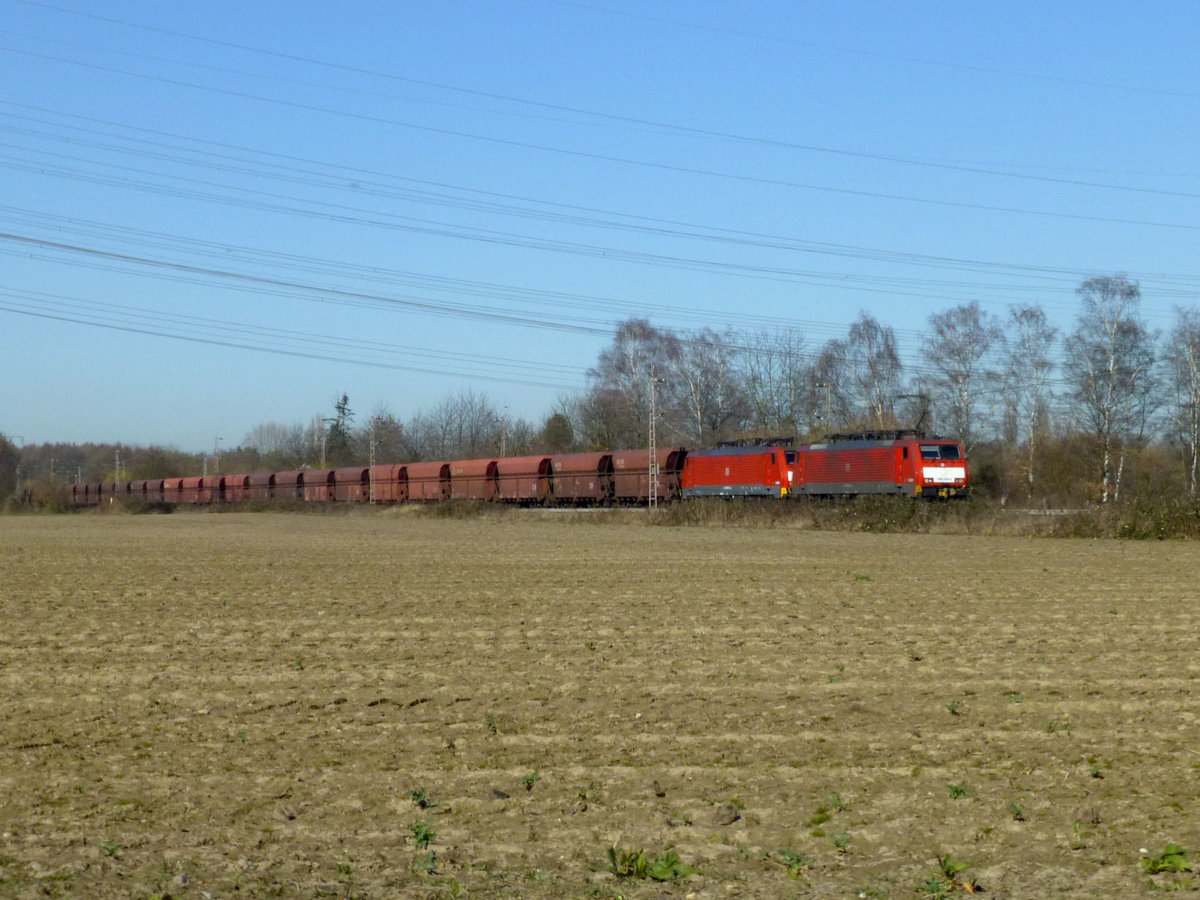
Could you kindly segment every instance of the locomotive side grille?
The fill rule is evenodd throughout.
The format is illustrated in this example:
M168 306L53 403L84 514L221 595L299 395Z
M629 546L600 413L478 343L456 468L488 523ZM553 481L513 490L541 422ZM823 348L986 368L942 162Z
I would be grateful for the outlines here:
M889 481L895 481L893 454L890 449L867 449L869 450L813 452L807 455L806 482L811 483Z

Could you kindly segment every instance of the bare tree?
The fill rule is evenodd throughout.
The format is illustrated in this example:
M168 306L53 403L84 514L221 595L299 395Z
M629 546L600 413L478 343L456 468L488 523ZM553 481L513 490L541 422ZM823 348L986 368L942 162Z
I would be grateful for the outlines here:
M746 336L744 349L737 355L748 406L747 417L750 428L779 434L806 430L812 417L811 396L812 373L803 334L795 329L763 329Z
M855 414L854 379L850 367L847 341L832 338L824 344L813 363L807 387L807 401L804 406L810 411L810 428L818 423L823 432L832 432L861 423L860 416Z
M867 415L873 427L886 428L895 425L894 405L897 395L902 392L901 379L903 370L893 329L882 325L872 316L863 311L858 320L851 325L846 346L846 358L857 404Z
M1034 488L1038 449L1048 430L1048 412L1051 400L1049 381L1053 368L1051 355L1058 331L1049 325L1044 311L1038 305L1011 306L1009 319L1010 335L1005 345L1005 385L1009 405L1005 415L1011 414L1011 444L1025 443L1026 482L1031 495Z
M1101 503L1119 499L1120 481L1128 438L1145 434L1151 413L1154 355L1154 338L1139 318L1140 288L1122 275L1093 278L1083 282L1077 290L1083 305L1075 328L1064 344L1065 369L1077 420L1098 442Z
M737 426L744 417L744 394L736 366L736 345L728 332L722 335L706 328L689 338L681 340L678 355L669 361L687 415L680 424L689 439L700 444L724 437L728 428Z
M504 452L508 456L522 456L534 453L542 433L530 421L520 418L508 418L506 426L505 448Z
M421 458L430 459L472 458L497 452L499 448L500 416L486 395L467 390L445 398L432 410L415 414L407 425L412 447Z
M276 422L268 422L252 427L242 442L242 445L256 450L263 455L280 452L298 455L302 454L304 449L303 436L303 425L286 425Z
M313 465L324 464L327 435L326 428L328 419L320 414L315 414L303 431L304 450L302 454L302 461Z
M657 329L644 319L631 319L619 324L611 346L602 351L595 367L589 370L588 398L583 406L588 412L584 432L591 443L611 442L607 446L641 446L646 442L649 417L650 383L655 379L657 399L667 425L681 431L680 423L670 413L678 408L679 387L674 375L681 352L680 340L671 331Z
M426 411L418 410L404 423L405 441L405 452L401 458L404 463L429 459L444 459L446 455L442 450L444 442L439 440L440 435L435 436L435 428L433 419Z
M931 387L932 402L941 422L948 422L968 453L973 449L981 429L980 413L979 382L985 377L984 362L1001 337L1001 333L992 316L983 311L976 300L930 316L931 338L924 350L925 364L932 370Z
M252 427L242 442L242 446L258 453L262 465L268 469L293 469L303 464L307 458L308 442L305 426L299 424L285 425L275 422L268 422ZM174 474L174 471L168 471L163 474Z
M356 430L353 436L353 444L360 449L360 461L364 464L370 459L370 442L374 439L376 460L378 464L391 463L407 460L410 450L407 432L403 424L384 406L379 406L369 419Z
M632 421L628 402L618 391L594 385L571 404L571 419L576 439L582 446L592 450L609 449L636 445L638 440L637 423Z
M459 455L468 458L496 452L499 446L501 415L485 394L476 394L468 389L456 395L454 399L456 428L455 439Z
M1200 466L1200 311L1193 309L1177 309L1177 322L1168 339L1166 354L1170 385L1173 390L1171 405L1171 422L1176 436L1183 444L1189 494L1193 496L1197 495L1197 482Z

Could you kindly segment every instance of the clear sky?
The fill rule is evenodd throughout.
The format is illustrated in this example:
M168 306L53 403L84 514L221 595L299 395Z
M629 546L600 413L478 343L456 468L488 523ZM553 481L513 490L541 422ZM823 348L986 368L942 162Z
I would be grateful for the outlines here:
M1088 276L1123 272L1142 284L1146 320L1166 330L1176 308L1199 300L1200 3L1186 2L939 3L664 0L438 0L434 2L149 2L0 0L0 430L34 444L44 441L162 443L193 451L238 444L254 424L306 422L345 392L361 418L382 407L402 419L465 387L483 392L511 414L539 421L562 394L578 389L616 322L637 314L671 328L803 328L814 350L866 310L896 330L907 359L915 362L929 314L974 299L1001 316L1011 304L1037 302L1065 330L1076 312L1075 287Z

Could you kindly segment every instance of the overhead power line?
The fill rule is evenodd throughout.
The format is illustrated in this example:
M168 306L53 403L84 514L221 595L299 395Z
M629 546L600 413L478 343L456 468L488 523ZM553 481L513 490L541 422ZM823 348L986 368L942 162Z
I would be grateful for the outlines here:
M407 199L415 202L465 208L520 217L659 236L703 240L719 243L950 269L1003 271L1017 274L1058 275L1077 280L1089 273L1079 269L951 257L809 240L775 234L722 227L535 198L410 177L261 150L52 111L0 99L0 104L136 132L291 163L301 163L309 168L175 145L136 137L101 132L104 136L217 160L213 162L132 149L31 131L25 133L76 146L83 145L214 169L358 193ZM90 133L95 130L8 113L13 118ZM435 192L397 193L385 185L389 183L435 188ZM150 174L144 169L123 167L138 174ZM353 178L353 187L347 186L343 178ZM482 198L475 202L456 194ZM237 168L219 161L237 162ZM89 160L89 164L113 165ZM161 177L183 178L169 173Z
M205 317L174 314L129 305L106 303L44 292L0 288L0 311L43 319L173 340L338 363L445 376L469 376L472 380L574 390L580 388L586 371L580 367L538 363L484 355L438 351L358 338L344 339L336 336ZM753 338L744 335L725 344L734 353L762 353L765 349L753 344ZM918 379L936 377L936 369L911 361L903 370ZM788 352L796 360L814 362L822 354L820 348ZM1000 386L973 390L975 396L1002 396L1008 388ZM447 369L425 362L418 365L413 358L458 363L460 368ZM1046 382L1048 388L1066 384L1061 378ZM678 334L684 345L694 342L688 334Z
M449 304L313 285L300 282L176 262L131 254L119 253L33 237L0 232L0 240L98 258L114 260L146 267L232 280L267 287L279 287L340 301L369 301L430 312L454 315L538 328L549 327L548 322L530 317L479 309L467 309ZM587 334L606 334L608 329L562 324L556 328Z
M492 366L538 368L538 364L527 364L495 357L427 351L368 341L341 342L324 335L187 316L171 315L125 306L108 305L34 292L9 291L8 296L34 295L43 302L48 299L70 307L50 311L41 306L0 306L6 311L136 333L323 360L345 362L446 375L463 375L461 370L440 370L426 366L419 368L391 362L317 352L312 345L385 351L404 350L437 358L457 359L474 366L469 373L483 380L571 389L580 385L546 380L531 381L514 375L477 372L480 361ZM56 250L81 253L192 274L206 274L248 283L257 291L273 286L329 296L331 303L367 299L404 309L412 302L363 292L348 292L298 283L120 254L2 233L0 239L49 247ZM611 327L586 328L558 319L546 318L538 319L526 318L519 321L528 326L567 332L587 332L606 337L612 334ZM495 318L494 312L446 305L426 306L422 310L473 318ZM132 316L135 321L114 325L111 315L81 317L80 309L106 308L120 316ZM935 367L910 362L904 371L920 379L937 376ZM743 338L727 344L735 352L752 352L762 349ZM798 359L816 361L824 347L800 350L792 354ZM928 341L928 333L910 329L911 343L919 348ZM234 341L221 334L222 328L229 328L258 342ZM1007 388L999 384L991 388L980 388L976 394L1002 396ZM549 366L545 370L579 375L583 370ZM218 332L216 336L196 334L196 324ZM693 342L690 333L679 334L684 343ZM268 339L287 342L285 346L263 343ZM177 330L164 331L163 322L173 325Z
M1097 216L1012 206L955 201L884 191L871 191L679 165L484 135L455 129L420 124L387 117L289 100L154 75L11 47L0 47L7 52L69 64L91 69L248 100L439 135L525 150L532 150L574 158L632 166L651 170L732 181L745 184L823 192L838 195L910 203L943 208L964 209L1048 218L1171 229L1200 230L1200 225L1143 219Z
M501 316L509 324L518 324L517 315L539 327L569 326L569 330L607 336L617 320L647 316L689 331L702 322L716 327L797 329L808 335L842 335L848 323L807 319L797 315L752 314L739 307L718 313L664 303L522 287L391 269L377 264L352 263L262 249L248 245L172 235L168 233L0 206L0 218L38 228L53 228L59 244L65 243L64 235L77 235L74 245L86 239L129 240L139 249L127 252L97 247L110 257L76 253L62 261L72 265L123 269L129 266L146 268L133 260L146 258L145 247L157 248L170 254L163 262L176 266L191 265L197 257L221 261L217 266L195 266L194 272L160 267L145 270L157 278L185 279L194 283L216 283L262 295L275 294L344 305L392 307L435 316ZM323 297L305 289L290 289L298 272L378 284L374 300L352 299L362 294ZM953 298L932 289L948 287L950 283L882 278L881 284L898 281L889 292L927 298L940 296L948 302L978 299L980 285L960 284L961 297ZM230 260L251 264L261 269L278 270L280 274L266 273L269 283L232 281L203 271L226 271ZM1177 289L1159 285L1154 294L1162 298L1174 295L1192 302L1197 294L1195 284L1181 280ZM426 302L424 298L395 294L393 287L448 294L454 299ZM1013 292L1027 289L1024 285L991 285L1008 298L983 305L1011 306ZM899 328L895 332L915 345L925 340L924 330ZM465 303L462 296L476 296L504 301L501 307ZM1063 308L1066 304L1037 298L1036 305ZM1146 309L1147 313L1164 317L1169 311ZM426 306L394 306L398 300ZM24 234L31 241L42 240L36 235Z
M427 87L559 113L566 113L688 137L715 140L798 152L819 154L959 173L990 176L1051 184L1196 199L1200 197L1198 193L1012 171L990 164L938 161L888 153L880 153L841 147L799 142L680 124L568 105L558 104L351 67L350 71ZM37 38L44 41L145 60L264 80L273 81L338 92L411 102L413 98L386 93L225 67L53 38ZM282 54L284 58L316 65L339 65L301 57L297 58ZM206 42L206 38L169 32L192 40ZM540 116L551 120L578 124L577 120ZM418 102L436 105L449 105L422 97ZM272 50L252 49L255 54L276 55ZM140 77L157 77L121 70L114 70ZM80 60L66 60L76 65L94 65ZM218 42L241 50L250 48ZM512 115L511 111L498 111L503 115Z
M576 331L608 336L616 321L645 316L691 330L701 322L744 330L776 328L798 329L807 334L835 336L844 333L846 322L817 321L797 315L754 314L738 308L720 313L644 300L621 300L609 297L531 289L472 280L425 275L373 265L361 265L264 250L246 245L235 245L70 218L30 213L11 207L0 207L0 216L29 226L54 228L58 243L64 243L64 235L78 235L78 240L126 238L136 243L139 251L126 253L98 247L110 256L74 253L63 259L61 250L48 250L65 264L123 270L132 265L158 278L218 284L262 295L275 294L344 305L392 307L428 315L464 317L479 314L503 315L511 325L521 306L530 308L520 314L544 327L559 322ZM216 267L196 267L195 271L148 267L126 260L142 260L147 246L170 252L169 264L181 265L197 258L219 260L223 272L231 260L279 270L279 276L268 273L271 283L229 281L216 275L201 274ZM302 289L291 290L297 272L352 279L357 286L367 282L379 284L376 294L388 300L367 300L321 295ZM386 289L398 286L452 295L451 301L433 301L425 307L397 306L390 302L400 296ZM464 303L463 295L503 300L501 308ZM916 343L923 338L922 330L897 329ZM908 291L920 296L929 296L914 287ZM35 235L24 234L31 241L41 240ZM405 297L417 304L422 298Z
M616 246L572 242L373 211L346 204L336 204L232 185L214 185L228 193L212 195L189 188L174 188L141 179L105 177L88 170L55 168L43 161L22 163L30 170L99 183L133 187L150 192L274 212L329 219L331 212L343 221L433 235L560 252L642 264L703 271L719 271L743 277L800 283L902 296L967 299L964 294L971 291L1004 291L1060 290L1091 273L1080 271L877 251L886 261L906 261L912 264L1040 276L1041 284L1012 285L954 282L887 276L855 275L779 266L722 261L718 259L627 250ZM673 230L657 232L663 236L828 255L869 256L872 250L781 239L757 241L711 231ZM103 163L119 171L211 187L212 181ZM643 232L643 226L613 221L596 223L600 227L625 228ZM1186 291L1194 290L1195 280L1177 276L1158 276L1165 281L1175 277ZM9 166L17 165L10 156Z
M37 292L0 289L0 310L14 314L148 336L308 359L443 376L467 376L472 380L571 390L580 387L584 369L444 351L431 351L360 339L342 340L326 335L187 316L167 316L156 311ZM460 368L447 368L426 362L396 362L388 359L395 356L459 362Z
M24 133L75 146L82 145L213 169L369 195L399 198L429 204L664 237L710 241L716 243L958 270L1007 272L1013 274L1063 277L1074 282L1092 273L1084 269L953 257L948 255L923 254L811 240L775 234L722 227L535 198L415 178L246 147L52 111L0 99L0 105L33 110L105 126L230 151L221 153L120 134L100 132L102 136L164 149L187 156L163 154L29 130ZM16 119L93 134L96 130L21 115L0 113ZM392 182L437 190L398 193L387 185ZM1198 282L1196 276L1177 276L1148 272L1143 277ZM131 171L148 175L146 170L124 167ZM345 178L353 178L353 186L346 185ZM167 172L162 177L183 178ZM478 202L457 194L481 198Z
M1044 72L1024 71L893 53L829 44L794 38L778 33L762 33L732 28L700 24L639 11L633 12L575 0L543 0L547 2L601 13L719 34L862 57L950 70L1078 86L1200 100L1200 94L1195 92L1058 75ZM32 0L17 0L24 3L58 9Z

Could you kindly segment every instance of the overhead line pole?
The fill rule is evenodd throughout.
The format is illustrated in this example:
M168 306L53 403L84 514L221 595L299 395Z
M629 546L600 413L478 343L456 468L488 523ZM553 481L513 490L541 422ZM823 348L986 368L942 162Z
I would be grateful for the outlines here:
M650 380L648 438L648 510L658 508L658 480L659 468L657 460L656 433L656 384L662 380L656 377L652 367Z
M376 487L376 430L377 416L371 416L369 420L369 465L368 469L369 489L369 505L375 505L377 500Z

